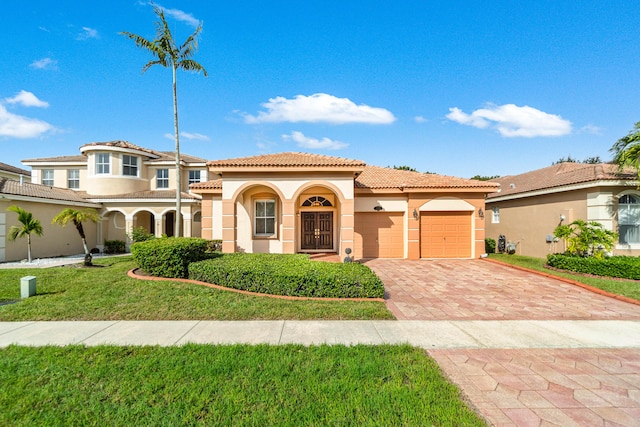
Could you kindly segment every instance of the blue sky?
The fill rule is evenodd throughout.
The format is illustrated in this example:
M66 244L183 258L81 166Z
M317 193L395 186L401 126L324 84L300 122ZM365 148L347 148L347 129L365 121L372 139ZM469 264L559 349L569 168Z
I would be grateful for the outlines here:
M378 166L409 165L419 170L457 176L517 174L549 165L561 157L610 159L608 149L640 119L640 28L637 24L640 6L636 1L351 1L161 1L156 4L164 8L176 41L183 42L200 20L204 23L195 59L205 67L209 75L178 72L178 86L182 152L212 160L288 151L302 151L356 159ZM170 69L155 66L143 74L140 70L151 57L118 32L127 31L153 39L156 17L149 3L136 0L33 2L4 4L0 20L0 161L21 167L21 159L78 154L80 145L97 141L123 140L152 149L169 151L174 149Z

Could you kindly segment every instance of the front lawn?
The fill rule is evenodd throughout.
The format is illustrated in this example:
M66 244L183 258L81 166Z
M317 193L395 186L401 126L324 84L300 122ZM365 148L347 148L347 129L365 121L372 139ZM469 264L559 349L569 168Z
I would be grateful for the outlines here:
M0 269L0 321L43 320L265 320L309 319L344 320L395 319L384 303L373 301L292 301L245 295L208 288L204 286L170 281L149 281L129 278L125 273L136 266L129 256L95 260L96 267L60 267L44 269ZM29 275L37 276L37 296L20 301L20 278ZM18 301L10 304L2 304L8 301Z
M545 259L522 256L518 255L498 254L490 254L489 258L510 264L523 267L568 279L610 292L611 293L631 298L640 301L640 281L630 280L614 279L603 277L593 277L581 274L553 270L545 267L546 261Z
M266 346L235 345L231 346L188 345L183 347L84 347L80 346L31 348L13 346L0 350L0 424L16 426L47 425L144 425L314 426L336 425L343 426L484 426L484 422L462 402L457 388L445 380L436 364L423 350L406 346Z

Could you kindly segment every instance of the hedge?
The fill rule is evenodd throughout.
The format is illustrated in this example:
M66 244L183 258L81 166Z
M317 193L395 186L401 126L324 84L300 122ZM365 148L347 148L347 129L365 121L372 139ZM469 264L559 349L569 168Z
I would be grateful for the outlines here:
M134 243L131 247L131 253L138 266L147 273L156 276L174 278L187 278L188 274L188 267L190 263L206 259L207 240L199 238L172 238L162 238Z
M310 261L308 255L296 254L222 254L217 257L189 265L189 278L231 288L266 294L311 297L358 298L382 298L384 294L384 287L382 282L367 266L356 263L334 263Z
M640 258L636 257L620 256L616 256L602 259L598 259L594 257L583 257L560 254L551 254L547 256L547 264L553 268L600 276L640 280Z

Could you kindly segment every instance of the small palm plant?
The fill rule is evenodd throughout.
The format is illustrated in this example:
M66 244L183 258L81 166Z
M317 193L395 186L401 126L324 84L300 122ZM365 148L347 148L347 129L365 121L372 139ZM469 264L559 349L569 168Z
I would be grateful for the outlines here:
M15 205L8 207L7 210L16 213L18 216L18 220L23 226L12 226L9 231L8 240L13 241L17 238L27 237L28 251L28 261L30 264L32 260L31 251L31 233L42 237L43 231L42 225L39 220L35 219L31 213Z
M100 216L96 210L89 208L81 210L77 210L72 208L65 208L52 219L52 224L57 224L64 227L70 222L72 222L76 228L82 240L85 256L84 264L88 266L92 265L92 257L88 248L86 238L82 222L89 221L96 223L100 220Z

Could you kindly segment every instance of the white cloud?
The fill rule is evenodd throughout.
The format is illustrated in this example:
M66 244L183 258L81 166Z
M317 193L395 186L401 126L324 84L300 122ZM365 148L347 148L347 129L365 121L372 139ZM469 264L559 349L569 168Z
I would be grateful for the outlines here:
M206 135L203 134L186 132L182 131L181 133L180 131L180 137L184 139L190 140L194 140L209 141L210 137ZM175 134L171 133L165 133L163 136L168 139L173 140L175 140Z
M0 104L0 136L4 137L19 138L23 139L34 138L55 130L55 128L49 123L39 120L18 115L8 112L4 106Z
M200 21L193 17L193 15L178 9L168 9L158 4L155 5L159 7L163 10L165 14L185 23L195 28L196 28L200 25ZM149 4L154 5L151 1Z
M290 135L282 135L282 138L286 141L291 140L297 143L297 146L310 149L322 149L337 150L345 148L349 145L339 141L332 140L326 137L321 140L305 136L302 132L297 131L293 131Z
M98 31L89 27L82 27L82 30L76 37L77 40L98 39L99 37Z
M391 112L383 108L371 107L363 104L357 105L347 98L338 98L334 96L322 93L317 93L310 96L298 95L292 99L281 97L271 98L268 102L261 104L267 111L262 111L255 116L244 113L245 122L252 124L268 122L322 122L336 124L354 123L387 124L394 122L395 118Z
M602 130L602 128L595 125L589 124L580 128L580 133L585 133L597 135L602 135L603 128Z
M9 104L19 104L26 107L37 107L46 108L50 105L46 102L38 99L33 93L23 90L21 90L17 95L11 98L5 98L5 102Z
M416 123L424 123L428 121L426 118L420 115L413 118Z
M550 114L528 106L517 106L513 104L507 104L500 106L490 104L485 108L476 110L470 114L465 113L457 107L450 108L450 113L446 115L447 118L458 123L481 128L494 127L502 136L509 137L563 136L572 132L572 123L558 115Z
M33 61L30 65L31 68L40 69L46 69L57 70L57 61L47 57L48 58L44 58L37 60Z

